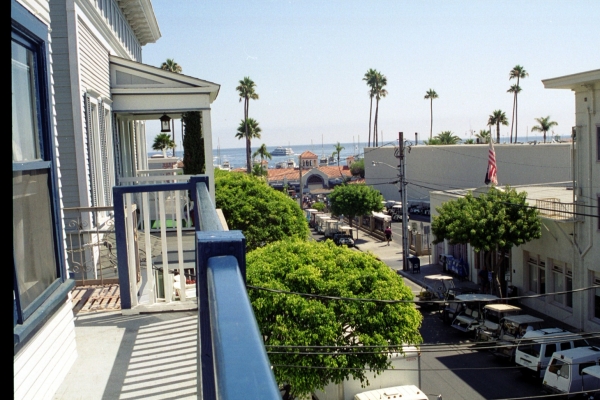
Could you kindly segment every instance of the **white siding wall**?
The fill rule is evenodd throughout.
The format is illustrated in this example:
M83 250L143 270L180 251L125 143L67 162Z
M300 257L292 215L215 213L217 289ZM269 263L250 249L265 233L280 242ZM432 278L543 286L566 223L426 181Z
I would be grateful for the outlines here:
M109 52L92 33L86 24L79 18L77 22L78 24L77 30L78 36L78 51L80 70L80 76L82 95L89 89L93 90L101 96L105 98L110 98L109 61Z
M446 190L462 188L470 188L483 186L488 160L488 145L456 145L452 146L413 146L410 153L406 152L406 178L409 183L407 195L408 200L427 199L431 190ZM520 185L568 181L572 180L571 171L570 144L536 145L495 145L499 185ZM365 148L365 182L381 192L387 200L399 199L399 194L397 185L379 183L397 180L397 171L388 166L380 165L372 166L373 161L384 162L394 167L398 166L393 147Z
M14 357L13 373L14 399L51 399L77 357L73 316L70 296L62 307L58 310ZM61 168L56 113L55 92L53 68L53 58L51 37L48 35L49 51L48 57L51 80L50 98L52 107L51 113L56 151L56 165L58 172L58 191L61 213L61 223L63 205ZM29 10L47 25L50 25L49 0L19 0L19 3ZM64 223L62 223L62 230L64 238ZM66 245L63 241L63 248L66 249Z
M54 315L43 327L24 347L14 358L13 370L14 374L14 399L33 399L38 400L51 399L74 363L77 356L71 299L69 298Z

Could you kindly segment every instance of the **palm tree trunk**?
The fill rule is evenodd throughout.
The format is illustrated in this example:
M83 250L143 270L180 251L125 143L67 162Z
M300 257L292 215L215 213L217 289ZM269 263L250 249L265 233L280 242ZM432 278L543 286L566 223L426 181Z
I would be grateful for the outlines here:
M499 145L500 141L500 134L499 132L500 122L497 122L497 142Z
M513 128L515 120L515 116L516 100L517 92L516 94L516 90L514 94L513 104L512 117L511 124L510 143L512 143L513 133Z
M514 107L515 107L514 113L515 117L515 138L514 142L517 143L517 135L518 127L517 129L518 123L518 97L516 92L515 95L515 103Z
M245 124L246 146L247 168L247 173L250 174L252 170L251 163L251 145L249 137L248 126L249 103L249 100L246 96L245 101L245 120Z
M374 137L374 147L378 147L378 136L377 132L378 124L378 106L379 98L377 98L376 101L376 110L374 122L374 129L373 133Z
M432 123L433 119L432 112L432 102L433 98L431 98L430 101L430 141L432 138Z
M369 127L369 132L368 143L368 147L372 146L371 145L371 132L372 114L372 102L373 98L371 96L370 103L370 110Z

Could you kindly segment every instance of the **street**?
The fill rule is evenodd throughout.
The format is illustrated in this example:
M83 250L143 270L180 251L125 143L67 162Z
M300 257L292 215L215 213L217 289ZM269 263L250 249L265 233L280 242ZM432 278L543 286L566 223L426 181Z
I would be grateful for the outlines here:
M541 382L524 377L514 365L496 358L489 352L484 350L478 351L464 348L470 344L472 338L463 333L444 324L435 311L427 309L420 309L423 316L423 321L420 331L423 341L421 348L421 390L431 398L435 400L440 393L444 399L486 399L537 398L545 398ZM393 240L401 248L402 238L402 224L394 222L392 226L393 232ZM405 278L404 282L416 296L422 290L419 284ZM429 226L428 217L418 216L410 219ZM323 235L318 235L311 229L312 237L318 241L323 240ZM387 264L391 260L381 259Z

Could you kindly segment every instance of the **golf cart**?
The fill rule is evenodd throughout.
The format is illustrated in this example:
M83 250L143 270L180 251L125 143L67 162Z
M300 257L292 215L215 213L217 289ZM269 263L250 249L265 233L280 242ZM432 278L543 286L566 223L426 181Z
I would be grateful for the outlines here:
M491 352L496 356L513 361L516 348L516 341L524 335L527 330L536 330L540 329L544 321L540 318L525 314L526 315L510 315L503 318L500 323L499 334L496 340L496 346Z
M483 313L483 323L477 328L476 337L476 341L494 341L498 339L500 332L500 321L507 316L520 314L521 310L519 307L507 304L488 304L484 306Z
M455 287L449 289L447 293L446 300L440 313L440 317L445 324L450 324L462 309L464 305L463 302L463 295L477 293L477 289L465 287Z
M466 295L462 295L460 300L463 300L464 307L454 319L451 325L454 328L463 332L470 333L476 331L483 321L483 305L500 300L497 296L486 294L468 294Z
M453 278L450 276L437 274L435 275L428 275L423 277L424 285L421 291L417 296L420 302L419 305L422 307L433 306L437 303L439 305L439 301L446 300L447 296L449 290L455 287Z

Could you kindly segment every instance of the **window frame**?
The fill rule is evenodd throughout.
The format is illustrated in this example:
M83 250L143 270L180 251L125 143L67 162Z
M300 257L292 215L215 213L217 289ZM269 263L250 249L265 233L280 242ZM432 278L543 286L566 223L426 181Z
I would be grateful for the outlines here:
M37 18L15 0L11 0L11 40L33 52L34 84L33 88L36 96L35 106L37 110L37 132L39 143L40 159L32 161L16 162L11 163L13 172L46 170L48 175L48 191L52 229L52 247L55 259L56 279L45 288L41 294L24 309L21 306L17 276L17 267L13 257L13 311L14 345L21 343L45 321L49 312L64 300L63 296L73 287L73 280L65 286L66 278L64 252L62 248L62 222L60 218L60 204L54 133L52 122L51 89L51 80L49 64L48 26Z

